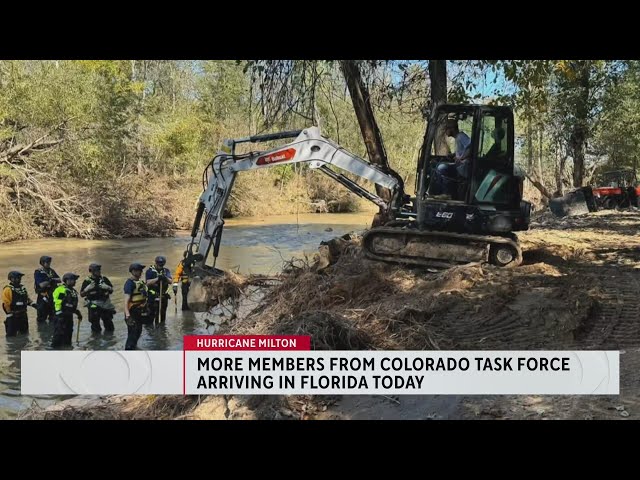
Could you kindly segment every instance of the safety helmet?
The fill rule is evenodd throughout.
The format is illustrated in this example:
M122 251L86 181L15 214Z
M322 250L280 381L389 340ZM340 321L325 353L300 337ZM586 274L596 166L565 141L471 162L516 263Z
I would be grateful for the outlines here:
M12 280L15 278L21 279L24 274L18 271L10 271L8 274L8 280Z
M62 278L63 282L65 282L68 280L76 280L80 277L79 276L74 273L65 273Z
M132 263L129 268L129 272L131 272L134 270L138 270L142 271L145 267L145 265L138 263Z
M44 263L51 263L52 261L52 257L48 256L41 256L39 261L40 265L44 265Z

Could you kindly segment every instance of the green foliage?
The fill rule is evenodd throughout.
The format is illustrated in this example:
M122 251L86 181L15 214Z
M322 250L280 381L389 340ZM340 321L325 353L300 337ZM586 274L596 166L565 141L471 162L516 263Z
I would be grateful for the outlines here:
M100 232L124 234L136 231L125 222L143 222L149 233L163 233L172 227L163 212L173 206L152 201L130 190L155 182L162 188L198 187L203 168L216 152L224 139L271 131L319 125L323 133L356 154L366 158L366 151L346 86L337 61L188 61L126 60L0 61L0 187L3 205L11 212L11 226L2 226L0 240L47 233L87 236ZM519 161L548 183L571 174L562 161L571 155L572 135L581 126L587 153L601 159L602 168L636 165L640 143L640 62L487 60L450 62L448 102L490 102L515 106ZM430 85L425 61L398 60L394 61L361 61L362 78L367 86L391 166L403 176L410 189L424 132ZM298 204L304 189L308 198L319 196L342 202L340 185L333 190L311 178L319 174L303 166L283 166L259 172L260 182L283 199L283 208ZM240 190L233 200L235 212L259 212L247 203L260 201L260 188L252 192L248 178L237 185ZM476 87L489 75L502 78L509 88L491 99L480 98ZM62 208L54 224L34 226L32 220L41 212ZM114 190L103 195L106 207L100 207L98 187ZM164 219L155 223L140 220L147 215ZM588 77L588 96L579 94ZM76 202L89 194L96 202ZM20 204L14 192L21 191ZM6 155L17 148L10 160Z
M637 168L640 155L640 61L629 61L624 65L619 79L606 85L602 101L601 120L598 128L594 135L593 149L606 160L598 169L602 171L625 168Z

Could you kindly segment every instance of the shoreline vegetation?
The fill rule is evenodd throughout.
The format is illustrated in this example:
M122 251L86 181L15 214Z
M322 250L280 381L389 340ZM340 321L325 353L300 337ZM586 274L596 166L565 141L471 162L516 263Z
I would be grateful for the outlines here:
M193 180L173 181L182 185L170 192L170 196L152 204L145 199L154 197L153 192L170 180L156 179L135 196L113 196L121 202L117 205L110 203L111 196L105 196L103 205L96 203L95 208L100 212L88 216L76 231L58 231L33 220L31 214L24 214L17 217L11 215L0 218L0 243L29 239L68 237L72 238L95 239L167 237L190 230L195 216L195 208L201 192ZM278 218L293 215L359 213L375 215L377 208L347 191L331 192L328 181L326 187L331 194L312 198L302 177L299 188L281 192L279 188L273 188L269 178L259 178L241 177L234 191L252 188L264 194L248 198L232 198L225 213L225 220L228 226L258 224L265 218L272 218L276 224ZM243 183L250 183L253 187L245 187Z
M165 237L180 229L190 229L195 215L195 205L202 191L202 173L225 140L260 133L298 129L319 125L325 135L364 159L368 156L349 94L336 64L321 77L322 94L314 100L314 118L291 114L268 119L246 62L224 61L97 60L83 61L4 61L0 61L0 209L0 242L47 237L94 238ZM300 163L239 174L225 212L231 218L263 216L276 214L360 212L363 202L328 178ZM426 123L420 110L402 113L397 103L381 108L379 122L393 166L406 180L413 174ZM245 147L267 149L278 147L279 141Z

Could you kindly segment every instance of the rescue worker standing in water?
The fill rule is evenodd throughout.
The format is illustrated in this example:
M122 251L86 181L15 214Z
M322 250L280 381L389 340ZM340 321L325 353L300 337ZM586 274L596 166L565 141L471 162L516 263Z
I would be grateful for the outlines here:
M169 298L170 300L169 290L172 283L172 278L169 269L165 268L166 260L165 256L157 256L155 259L155 265L150 266L146 271L145 278L149 294L149 300L151 317L155 323L164 323L166 319L166 314Z
M106 332L114 332L113 316L115 313L115 308L109 298L111 293L113 293L113 286L110 280L101 274L101 264L92 263L89 267L90 276L83 281L80 291L80 295L86 299L86 305L88 309L88 319L91 325L92 332L99 333L101 332L100 320L102 319L104 326Z
M37 322L43 322L48 319L54 324L55 318L55 309L53 301L53 292L61 281L57 273L51 267L52 258L49 256L40 256L40 263L41 267L34 272L34 285L37 296L37 303L38 307Z
M62 278L63 283L58 286L53 293L53 300L55 308L55 319L53 336L52 341L52 347L55 348L62 346L71 346L72 342L73 326L73 314L75 313L81 322L82 316L78 308L78 293L74 288L79 275L72 273L65 273Z
M142 331L142 325L148 322L149 315L148 308L148 296L147 287L141 276L145 266L139 263L132 263L128 269L132 276L125 282L124 289L124 302L125 320L128 330L128 334L125 346L125 350L135 350Z
M182 296L182 311L190 310L188 306L188 300L187 302L189 288L191 283L189 275L192 266L186 263L188 251L184 251L183 258L178 265L175 272L173 280L173 292L177 297L178 284L180 281Z
M29 329L27 310L27 305L37 309L37 304L30 299L26 289L21 283L22 278L24 274L17 271L11 271L8 275L9 284L4 287L2 294L2 306L7 318L4 323L7 337L12 337L18 334L27 334Z

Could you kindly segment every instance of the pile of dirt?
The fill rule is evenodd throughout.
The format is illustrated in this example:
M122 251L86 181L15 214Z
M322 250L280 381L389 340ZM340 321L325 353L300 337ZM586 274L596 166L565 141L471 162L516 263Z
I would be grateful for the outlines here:
M554 265L578 264L582 265L612 263L628 265L637 264L640 259L640 238L637 234L640 230L640 211L635 209L621 211L607 210L574 217L558 218L548 212L538 216L533 220L529 231L518 233L524 253L524 262L543 262Z
M640 210L636 208L621 210L605 210L569 217L558 217L547 211L533 216L531 220L531 229L543 228L559 230L576 229L581 229L608 228L612 222L621 227L623 231L638 226Z
M369 260L356 248L344 248L335 262L319 271L315 266L298 269L282 276L279 284L268 291L259 306L249 314L226 325L219 333L249 335L286 334L311 335L313 349L379 349L392 350L435 349L548 348L566 345L573 340L574 334L596 306L599 292L584 279L579 279L579 285L552 266L542 263L507 270L478 264L457 267L437 273L402 268Z
M189 419L220 420L304 420L316 418L318 414L324 412L339 401L339 396L270 396L264 395L238 396L211 396L206 398L188 414L182 418Z
M327 253L315 260L331 258L334 262L319 269L317 264L290 268L279 284L268 290L257 309L226 324L217 333L252 335L282 334L311 335L313 349L320 350L499 350L572 349L583 327L598 309L601 292L589 278L570 275L553 266L543 263L528 264L516 269L503 269L477 264L458 267L437 273L402 268L365 259L359 247L359 239L325 245ZM187 418L202 419L283 419L334 418L340 410L340 397L295 396L218 396L206 398Z

